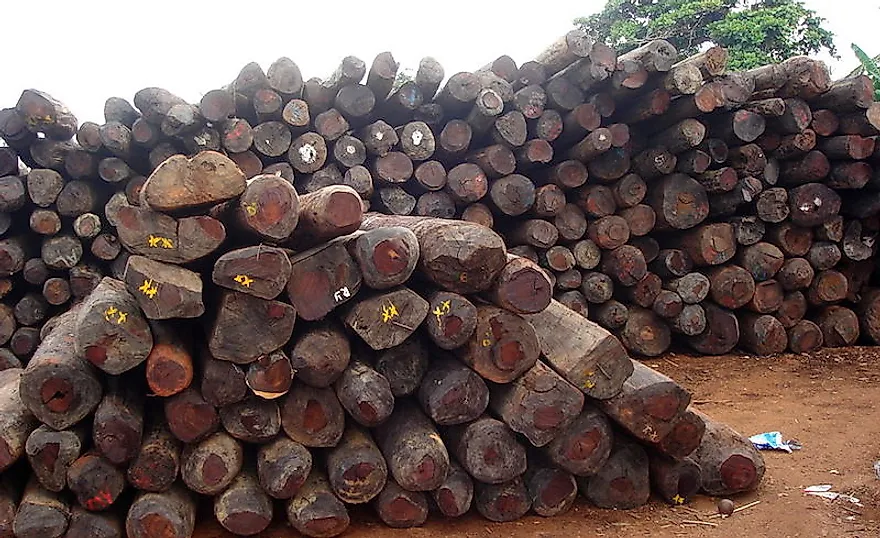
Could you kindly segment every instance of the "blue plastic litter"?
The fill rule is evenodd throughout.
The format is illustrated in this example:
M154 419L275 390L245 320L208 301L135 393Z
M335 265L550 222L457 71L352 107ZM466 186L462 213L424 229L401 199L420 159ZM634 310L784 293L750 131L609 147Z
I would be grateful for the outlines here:
M750 440L758 450L780 450L789 453L802 448L798 442L793 440L784 441L781 432L776 431L772 432L767 432L751 436Z

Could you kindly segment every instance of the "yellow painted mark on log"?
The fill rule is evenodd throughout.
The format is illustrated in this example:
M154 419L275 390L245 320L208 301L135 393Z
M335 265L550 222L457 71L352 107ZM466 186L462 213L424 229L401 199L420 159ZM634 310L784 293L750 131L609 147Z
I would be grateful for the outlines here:
M235 276L233 280L243 286L243 287L250 288L250 284L254 282L254 280L248 276L243 274L240 274Z
M247 214L247 215L252 217L256 215L257 211L257 205L254 201L250 203L243 203L243 206Z
M104 317L107 322L116 322L116 324L121 324L128 320L127 319L128 313L121 311L115 306L111 306L106 309L104 313Z
M158 286L154 283L152 279L147 280L145 279L142 285L137 289L152 300L158 292Z
M451 310L451 300L442 301L441 304L435 308L432 312L437 318L438 325L442 325L442 316L448 314Z
M148 238L148 243L149 247L155 248L159 248L170 249L174 248L173 242L168 238L159 236L155 236L150 234Z
M588 371L583 372L586 378L583 382L582 386L584 390L593 389L597 384L590 378L595 375L595 371Z
M383 323L387 323L388 322L396 317L399 317L399 313L396 307L393 303L389 302L388 305L383 305L381 314Z
M492 345L492 335L490 331L486 331L483 338L481 342L482 347L488 347Z

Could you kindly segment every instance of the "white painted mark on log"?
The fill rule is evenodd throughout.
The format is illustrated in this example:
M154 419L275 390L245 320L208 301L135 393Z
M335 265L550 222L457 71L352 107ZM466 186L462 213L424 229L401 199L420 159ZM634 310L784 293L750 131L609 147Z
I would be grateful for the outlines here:
M314 163L317 158L317 151L315 147L311 144L304 144L298 151L302 160L307 163Z

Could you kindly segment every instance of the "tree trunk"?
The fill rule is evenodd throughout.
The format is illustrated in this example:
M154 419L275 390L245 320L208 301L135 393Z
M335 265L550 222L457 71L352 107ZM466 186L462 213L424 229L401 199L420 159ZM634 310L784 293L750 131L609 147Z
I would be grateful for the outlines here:
M70 506L66 498L42 488L35 479L31 478L25 487L13 524L14 535L19 538L34 538L61 537L67 530L70 517Z
M354 420L365 427L374 427L382 423L390 416L394 406L394 397L388 380L362 360L351 360L346 369L335 383L336 392L340 402Z
M371 296L355 301L347 308L343 318L346 325L357 334L373 349L378 351L398 345L411 335L428 315L428 303L414 292L402 287L385 293Z
M101 384L96 369L76 353L75 338L75 329L77 313L76 309L64 314L57 320L55 327L44 339L28 363L21 380L21 399L30 411L43 423L58 430L65 429L81 421L95 409L101 400L102 392Z
M201 316L205 309L202 298L202 278L194 272L180 267L159 262L140 256L131 256L125 266L124 279L134 297L149 319L159 320L173 318L192 318Z
M688 504L700 490L702 483L702 471L699 465L689 458L679 460L651 451L649 454L651 483L655 492L668 503L675 505Z
M348 528L350 521L345 505L334 495L326 476L323 472L313 468L306 481L296 494L287 504L287 517L292 526L299 532L309 537L318 538L326 538L336 536L344 532Z
M408 339L401 344L382 352L377 358L375 364L376 371L388 381L391 391L395 398L412 395L419 387L428 368L430 360L428 347L420 337L416 336Z
M821 328L823 335L824 343L826 347L844 347L853 345L857 340L860 333L859 320L857 314L848 308L840 306L830 306L821 310L815 319L816 324Z
M393 480L389 479L373 504L378 516L390 528L411 528L423 525L428 518L428 504L426 495L420 491L409 491L404 489Z
M222 425L225 431L237 440L250 443L264 443L276 437L281 428L281 418L278 404L270 400L266 400L256 397L251 397L239 402L231 404L220 409L219 413Z
M225 291L220 298L217 315L213 323L209 334L208 345L212 355L216 358L242 364L253 362L263 355L279 349L290 340L293 330L296 313L295 308L283 302L266 300L231 291ZM260 339L254 340L252 330L260 327Z
M291 439L308 447L333 447L338 443L343 433L345 420L344 411L334 391L330 388L314 388L299 382L295 380L292 389L285 398L281 409L282 426L285 432Z
M388 472L385 460L369 432L358 427L349 426L337 446L329 451L327 458L328 478L335 494L344 502L351 504L360 504L368 502L378 495L385 486Z
M401 406L396 409L389 419L375 430L376 441L384 456L391 474L395 482L409 491L429 491L438 488L446 477L450 461L447 449L430 420L418 409L413 406Z
M738 343L740 336L740 328L736 317L733 313L710 302L704 302L703 307L705 312L706 324L705 330L697 336L691 338L687 341L693 349L700 353L710 355L722 355L731 351Z
M513 431L523 434L534 446L544 446L561 433L580 412L583 406L583 394L543 363L539 362L518 379L507 385L494 385L490 402L493 413L500 417Z
M509 383L534 366L541 352L535 332L527 321L518 315L493 306L477 306L477 323L474 337L457 352L461 360L484 378L497 383Z
M496 522L505 522L517 520L525 515L530 508L531 500L522 478L518 477L510 481L500 484L490 484L476 483L474 503L479 513L488 520Z
M218 432L200 442L188 445L184 449L181 456L181 474L183 481L190 490L200 494L213 496L222 492L230 485L241 470L243 462L243 450L241 444L226 433Z
M579 490L596 506L607 509L632 509L647 503L650 495L649 464L647 453L641 446L626 440L617 438L606 463L593 477L579 479Z
M446 517L459 517L467 513L471 506L474 493L474 486L472 478L457 462L451 460L449 471L445 480L438 489L430 492L440 512Z
M205 401L216 407L220 407L243 400L248 395L248 388L246 382L245 373L239 365L231 362L214 358L207 349L203 348L200 353L200 391Z
M144 433L143 440L134 458L128 467L127 472L128 482L138 490L152 492L161 492L168 491L177 479L180 466L180 444L161 419L154 419Z
M290 261L292 267L287 285L287 294L297 313L301 318L310 321L321 319L336 307L356 295L360 288L362 276L354 260L347 252L344 239L310 249L292 257Z
M525 316L535 329L541 352L549 365L564 378L589 396L600 399L612 397L620 391L623 383L632 373L632 364L623 347L611 334L564 307L556 301L552 301L549 307L540 313ZM559 339L558 334L568 334L577 336L570 339Z
M763 458L751 442L729 427L700 414L706 425L706 431L701 444L692 457L702 470L702 488L708 495L725 496L753 490L757 487L763 477L765 468Z
M196 504L191 492L181 487L175 487L166 492L160 493L147 492L137 496L128 511L126 522L126 535L132 538L148 538L162 532L170 538L184 538L192 536L195 527L196 515Z
M165 419L172 434L184 443L192 443L200 441L218 429L220 423L217 409L203 398L196 388L190 387L164 401L164 409Z
M376 227L403 226L413 230L419 241L420 251L419 268L425 277L446 290L461 293L470 293L488 289L507 261L503 244L500 237L492 231L475 224L464 222L455 222L419 217L388 217L371 215L364 220L363 228L368 230ZM461 237L468 248L461 248L459 241L449 241L448 237Z
M248 536L258 534L267 528L272 521L273 511L272 500L261 488L255 473L250 469L246 469L237 476L226 490L214 499L213 507L215 518L225 529L237 535Z
M117 514L106 514L90 512L76 505L72 510L69 525L64 538L123 538L123 533L122 522Z
M260 446L257 455L257 469L260 485L271 497L278 499L290 499L297 493L306 481L312 468L312 457L307 448L285 436L280 436L273 441Z
M144 427L143 388L138 384L128 384L124 386L116 379L110 379L103 398L95 412L93 426L93 439L95 448L111 463L118 466L126 463L134 458L140 449Z
M84 428L56 431L42 424L30 433L26 442L25 449L30 467L42 487L53 492L60 492L67 486L67 471L70 465L81 456L86 439L86 432Z
M418 394L419 401L423 410L437 424L443 426L461 424L475 420L486 410L489 400L489 392L484 380L472 370L450 358L441 358L432 362L422 381Z

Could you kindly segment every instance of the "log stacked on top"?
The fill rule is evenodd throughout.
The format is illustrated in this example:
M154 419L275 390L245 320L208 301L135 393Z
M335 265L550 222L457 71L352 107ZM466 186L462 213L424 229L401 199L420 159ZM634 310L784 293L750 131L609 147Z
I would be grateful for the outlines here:
M193 183L212 176L219 191L241 188L241 179L206 172L215 163L186 161L203 150L223 153L236 163L246 180L268 175L242 195L246 204L216 206L209 216L221 221L232 211L248 237L277 242L295 223L296 208L279 200L288 221L268 225L248 213L266 189L285 199L282 177L302 196L334 184L353 187L366 207L388 214L458 218L488 225L501 234L513 253L537 262L550 273L555 298L619 335L632 354L658 355L676 339L703 354L725 353L737 346L756 354L850 344L880 338L877 295L871 291L879 204L875 188L880 104L873 103L869 80L861 76L832 84L823 63L802 57L745 72L726 73L726 51L717 47L678 62L676 50L661 39L622 55L574 30L522 66L505 56L474 72L447 74L433 58L423 58L412 81L398 75L398 65L390 53L379 54L370 65L350 55L326 79L305 79L291 59L279 58L266 71L252 62L232 82L192 104L162 88L144 88L130 102L117 97L107 99L104 124L82 123L51 96L28 89L14 109L0 110L0 133L10 146L0 157L0 224L7 228L0 243L0 293L5 293L0 336L18 358L34 352L40 323L92 289L126 247L117 218L120 207L145 201L175 217L154 224L167 232L181 225L197 237L186 257L169 247L162 261L190 263L220 237L206 216L190 219L191 208L211 205L213 200L189 199L182 207L168 206L160 181L141 194L146 179L162 164L166 175L188 173ZM16 151L30 170L18 170Z
M0 500L0 532L20 538L79 536L188 538L195 530L198 495L210 499L217 522L235 535L256 536L268 527L279 509L296 530L309 537L339 536L350 525L349 506L368 503L391 528L424 524L430 507L447 517L459 517L472 508L491 521L512 521L530 512L549 517L569 510L579 492L599 507L626 509L647 503L652 488L671 503L684 503L701 489L722 496L756 488L765 472L761 456L741 435L689 409L690 394L670 379L632 360L615 336L554 300L546 272L529 260L508 254L502 238L484 225L428 217L364 215L359 195L348 186L327 186L300 197L284 179L268 174L247 181L235 162L216 152L200 152L194 158L168 158L144 181L138 206L119 201L114 221L126 254L85 298L43 325L43 338L25 366L0 370L1 472L11 479ZM12 482L11 476L21 469L30 479ZM283 228L273 242L265 235Z
M219 522L238 535L260 532L277 508L305 535L332 536L348 526L347 505L370 502L389 526L422 523L430 506L452 517L471 507L493 521L566 510L578 490L598 506L624 508L644 503L651 488L670 502L683 502L700 487L716 496L752 489L764 473L760 457L741 436L689 409L689 395L672 381L630 360L620 342L585 317L615 332L633 354L656 355L668 348L674 336L700 353L802 351L880 337L880 293L871 288L879 207L875 185L880 104L873 103L865 77L831 83L822 63L802 58L742 73L725 73L726 53L718 47L678 62L674 48L659 40L622 55L574 30L521 66L504 56L476 72L445 75L439 63L426 57L412 81L397 79L398 64L385 52L370 65L348 56L328 78L304 80L295 62L282 57L266 70L249 63L228 86L206 93L196 106L162 88L145 88L132 101L108 98L103 124L82 123L54 97L27 89L15 107L0 111L0 133L9 147L0 149L0 337L3 377L5 468L26 457L31 478L24 492L10 484L0 501L17 536L117 536L123 525L105 510L123 504L129 536L187 536L195 523L193 493L210 496Z

